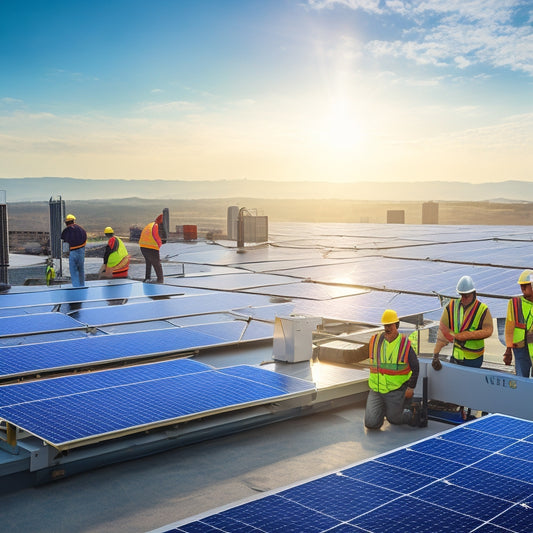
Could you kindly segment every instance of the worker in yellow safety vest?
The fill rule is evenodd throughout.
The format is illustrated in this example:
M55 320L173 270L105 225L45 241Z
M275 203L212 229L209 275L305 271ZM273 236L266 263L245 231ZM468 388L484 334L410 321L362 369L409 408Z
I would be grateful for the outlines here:
M369 344L369 350L370 372L368 384L370 389L366 404L364 424L368 429L378 429L383 425L385 417L392 424L409 424L415 426L419 425L421 414L417 411L411 411L407 409L413 396L419 373L419 362L408 337L398 331L400 322L397 314L394 310L388 309L383 312L381 320L384 331L372 337Z
M473 280L470 276L462 276L459 281L456 288L459 298L453 299L444 308L441 318L434 351L432 365L435 370L440 370L442 367L439 356L441 349L449 343L453 342L453 349L450 361L455 364L477 368L482 366L485 346L484 340L493 334L493 322L488 306L478 300Z
M99 279L106 278L126 278L128 275L130 261L130 257L123 241L114 234L114 230L109 226L104 229L105 236L109 239L104 253L103 264L99 273Z
M514 297L509 300L506 320L505 325L505 332L506 350L503 356L504 363L509 366L512 362L513 353L515 358L515 372L517 376L530 377L532 365L533 347L533 270L527 269L520 274L518 281L523 296Z

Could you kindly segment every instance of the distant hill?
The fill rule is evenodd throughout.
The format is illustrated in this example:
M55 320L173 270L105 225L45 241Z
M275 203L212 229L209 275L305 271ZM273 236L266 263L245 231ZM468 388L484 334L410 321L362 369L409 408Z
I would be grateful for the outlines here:
M389 201L490 201L497 198L499 202L533 202L533 183L525 181L505 181L494 183L473 184L464 182L430 181L426 182L378 182L338 183L320 182L233 180L194 181L178 180L125 180L119 179L99 180L71 178L40 177L36 178L0 178L0 190L6 190L7 202L46 201L50 198L60 196L66 201L85 200L103 200L136 197L142 199L180 199L185 200L234 198L239 197L273 199L329 199Z

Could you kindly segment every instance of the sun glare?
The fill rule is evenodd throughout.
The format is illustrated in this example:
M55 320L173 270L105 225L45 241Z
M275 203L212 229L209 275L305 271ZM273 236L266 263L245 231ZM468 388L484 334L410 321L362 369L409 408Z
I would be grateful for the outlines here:
M323 118L319 134L321 143L333 151L344 151L355 150L359 148L363 140L363 133L360 120L357 116L357 113L345 103L337 103Z

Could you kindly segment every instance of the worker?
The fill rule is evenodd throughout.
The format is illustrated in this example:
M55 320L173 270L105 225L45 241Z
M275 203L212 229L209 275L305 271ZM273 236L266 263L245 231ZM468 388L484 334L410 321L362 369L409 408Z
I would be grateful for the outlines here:
M163 223L163 216L161 213L154 221L145 226L140 235L139 244L141 252L145 260L146 268L144 282L151 282L151 270L153 266L157 278L156 283L164 283L163 271L160 259L160 249L162 245L166 243L166 232Z
M459 279L456 290L460 298L453 299L447 304L442 313L433 356L432 365L435 370L440 370L442 367L439 356L441 349L449 343L454 343L450 362L459 365L478 368L482 366L485 344L484 340L493 334L493 322L488 306L478 300L474 283L470 276L464 276Z
M104 229L104 234L109 239L104 253L103 264L99 273L99 279L106 278L106 279L115 278L126 278L128 275L130 261L130 257L126 248L122 240L114 234L114 230L109 226Z
M69 266L71 281L73 287L83 287L85 283L84 263L85 257L85 249L87 237L86 231L80 225L76 224L76 217L72 214L67 214L65 221L66 226L61 235L61 239L69 245Z
M506 365L511 365L513 353L515 358L515 372L517 376L530 377L531 372L533 352L533 270L526 269L520 275L518 281L523 296L514 297L509 300L505 325L505 336L506 350L503 356L503 360Z
M380 319L385 331L372 336L369 345L370 373L368 385L370 389L366 405L364 422L366 427L370 429L378 429L382 426L385 416L391 424L409 424L417 427L420 422L420 412L407 409L413 396L419 373L419 364L418 359L407 336L398 332L399 320L397 313L393 310L387 308Z

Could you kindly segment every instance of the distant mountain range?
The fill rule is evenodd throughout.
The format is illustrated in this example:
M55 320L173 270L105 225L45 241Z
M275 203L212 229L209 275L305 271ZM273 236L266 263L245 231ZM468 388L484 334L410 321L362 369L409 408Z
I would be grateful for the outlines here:
M533 202L533 183L525 181L509 181L475 184L463 182L439 181L417 182L367 182L349 183L249 180L242 179L189 181L183 180L133 180L113 179L105 180L46 177L34 178L0 178L0 190L5 190L8 203L32 201L47 201L52 197L60 196L65 200L104 200L135 197L149 199L181 199L185 200L227 198L302 199L333 199L381 201L465 201Z

